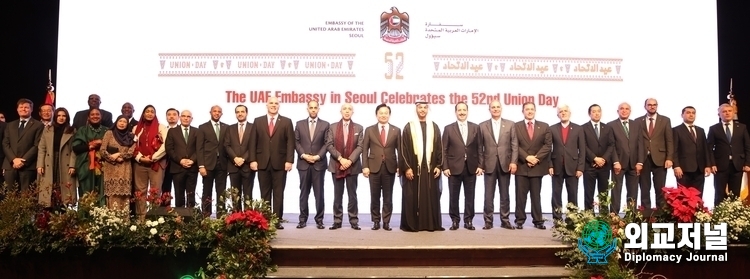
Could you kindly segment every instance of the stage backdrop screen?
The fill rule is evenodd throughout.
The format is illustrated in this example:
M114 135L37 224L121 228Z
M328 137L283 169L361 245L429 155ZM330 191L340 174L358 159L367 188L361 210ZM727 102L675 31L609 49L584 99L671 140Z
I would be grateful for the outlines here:
M469 104L469 120L477 124L490 119L489 102L497 100L503 105L502 118L522 121L522 102L534 102L537 107L536 120L552 124L558 123L557 110L562 104L571 107L573 123L589 124L588 106L599 103L605 123L616 119L618 105L625 101L632 106L631 120L644 115L644 100L656 97L660 114L671 119L672 127L682 123L681 111L686 105L697 108L697 125L706 129L717 121L717 26L715 1L443 1L278 1L108 1L78 0L60 2L58 73L58 104L73 112L87 108L87 95L96 93L102 97L102 107L117 116L123 103L133 103L138 117L146 104L155 105L160 122L164 123L167 108L193 111L195 127L208 121L212 104L223 107L223 123L235 124L234 107L240 104L248 105L251 119L265 114L267 95L277 96L281 101L280 114L297 121L307 118L306 101L317 100L320 104L320 118L330 122L339 121L342 103L354 104L353 121L366 127L376 123L375 107L383 102L392 106L391 124L403 128L407 122L416 118L414 101L422 97L431 104L428 117L442 128L456 120L454 105L461 100ZM299 212L299 177L296 166L288 175L284 204L286 213ZM368 180L360 175L358 189L359 213L370 213L370 192ZM551 177L544 176L541 200L543 212L551 212ZM481 213L485 196L484 177L477 178L475 208ZM332 213L333 189L331 174L327 172L325 188L326 213ZM441 203L443 213L448 213L448 182L443 175ZM394 187L394 212L401 212L401 185L398 181ZM706 179L707 205L713 206L713 176ZM511 210L515 209L515 182L511 179ZM666 185L675 187L676 181L670 168ZM583 183L581 178L578 201L583 206ZM260 197L257 181L253 197ZM199 180L197 193L203 192Z

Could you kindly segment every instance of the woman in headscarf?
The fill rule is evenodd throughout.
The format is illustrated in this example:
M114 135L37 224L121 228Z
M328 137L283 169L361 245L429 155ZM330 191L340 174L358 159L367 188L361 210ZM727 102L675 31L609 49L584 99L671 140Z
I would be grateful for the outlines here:
M77 130L75 135L72 148L76 155L76 174L78 178L79 187L78 192L79 196L83 196L84 193L95 192L98 198L98 206L105 206L103 186L103 178L101 168L101 157L98 151L102 143L102 139L107 129L101 123L102 116L100 110L96 108L89 109L87 125Z
M134 153L136 162L133 168L135 183L135 191L136 213L141 221L145 220L146 208L146 199L150 191L161 196L161 185L163 180L164 170L166 163L164 159L166 154L165 149L164 142L167 136L167 127L159 123L154 106L148 104L144 109L137 125L133 128L136 140Z
M118 116L112 128L104 134L100 148L101 157L104 161L102 168L104 175L104 194L106 199L107 205L110 209L125 210L129 209L129 199L131 194L132 180L132 166L131 161L135 147L134 140L134 135L129 128L129 120L124 116Z
M68 110L62 107L55 110L53 116L52 129L44 129L38 146L37 169L40 178L38 182L39 188L39 204L47 208L51 207L54 208L66 205L74 205L77 201L77 180L75 176L75 169L76 157L72 149L73 137L75 133L75 129L70 125L70 119Z

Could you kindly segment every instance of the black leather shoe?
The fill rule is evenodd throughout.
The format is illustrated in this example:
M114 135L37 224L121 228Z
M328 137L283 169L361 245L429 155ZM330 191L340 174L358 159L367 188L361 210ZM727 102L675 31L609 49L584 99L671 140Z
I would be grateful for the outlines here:
M305 227L306 227L306 222L300 222L296 227L296 228L301 229Z
M457 221L453 221L451 227L448 229L453 230L457 230L459 226L459 223Z
M519 224L515 226L516 229L521 230L523 229L523 225L521 225Z
M323 229L326 227L322 224L324 223L317 223L317 228L319 229Z
M493 225L491 223L487 223L483 226L483 230L488 230L492 229Z
M511 230L515 230L515 227L514 227L508 223L505 223L501 225L502 228Z
M284 228L280 223L276 225L276 229L279 230L283 230Z
M385 224L384 223L383 228L385 231L390 231L392 230L390 226L388 225L390 224Z
M357 224L353 224L352 226L351 224L352 229L357 230L361 230L361 229Z
M380 228L380 222L374 222L374 224L372 228L372 230L379 230Z
M339 223L336 223L334 224L328 229L333 230L339 229L343 226Z
M546 226L542 224L538 224L533 226L536 228L542 230L546 230Z
M475 228L472 223L473 222L469 222L464 224L464 228L468 229L469 230L475 230Z

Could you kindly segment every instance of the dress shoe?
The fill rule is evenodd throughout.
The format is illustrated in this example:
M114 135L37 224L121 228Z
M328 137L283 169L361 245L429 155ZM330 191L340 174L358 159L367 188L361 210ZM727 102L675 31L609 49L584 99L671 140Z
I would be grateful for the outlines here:
M511 225L509 223L505 223L501 225L502 228L511 230L515 230L515 228Z
M333 230L339 229L343 226L339 223L336 223L334 224L328 229Z
M306 227L306 222L300 222L296 227L296 228L301 229L305 227Z
M515 227L516 229L521 230L523 229L523 225L517 224Z
M380 222L374 222L374 224L372 228L372 230L379 230L380 228Z
M322 224L324 223L317 223L317 228L319 229L323 229L326 227Z
M282 230L285 228L279 223L277 224L276 225L276 229L278 230Z
M457 230L459 226L459 223L457 221L453 221L451 227L448 229L453 230Z
M491 223L487 223L483 226L483 230L489 230L493 228L493 225Z
M390 226L388 225L390 224L385 224L384 223L383 228L385 231L390 231L392 230Z
M357 230L361 230L361 229L357 224L353 224L352 226L351 224L352 229Z
M464 224L464 228L470 230L475 230L475 228L472 223L473 222L469 222Z
M542 224L538 224L533 226L536 228L542 230L546 230L546 226Z

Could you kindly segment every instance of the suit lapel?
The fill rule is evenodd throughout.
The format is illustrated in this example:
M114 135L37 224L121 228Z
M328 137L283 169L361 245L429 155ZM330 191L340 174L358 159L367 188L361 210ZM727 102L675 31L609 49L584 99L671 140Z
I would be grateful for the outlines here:
M24 129L23 130L18 136L18 141L22 140L21 139L33 124L35 122L31 119L29 119L25 125ZM17 128L20 127L20 122L19 120Z
M63 133L60 144L60 148L62 149L62 148L67 142L69 140L72 138L73 134Z

